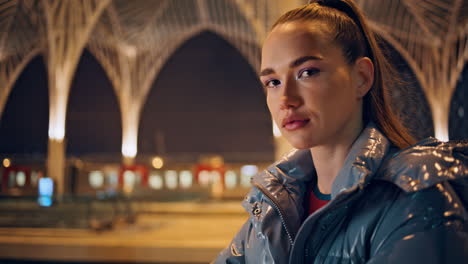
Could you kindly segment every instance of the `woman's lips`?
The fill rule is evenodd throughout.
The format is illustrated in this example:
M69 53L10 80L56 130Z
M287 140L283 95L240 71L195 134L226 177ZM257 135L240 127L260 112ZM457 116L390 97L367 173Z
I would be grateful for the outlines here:
M304 127L310 120L309 119L305 119L303 120L295 120L288 122L283 126L286 130L291 131Z

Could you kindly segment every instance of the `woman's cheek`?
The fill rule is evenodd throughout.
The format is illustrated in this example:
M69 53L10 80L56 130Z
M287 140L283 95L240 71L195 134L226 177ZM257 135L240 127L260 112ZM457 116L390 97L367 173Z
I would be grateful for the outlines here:
M273 95L271 95L271 93L267 91L267 106L270 112L270 114L274 116L275 108L275 104L273 99Z

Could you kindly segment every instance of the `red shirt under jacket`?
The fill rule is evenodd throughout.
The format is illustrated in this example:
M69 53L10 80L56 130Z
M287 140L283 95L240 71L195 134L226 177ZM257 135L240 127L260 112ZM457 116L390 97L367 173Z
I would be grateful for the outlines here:
M308 211L309 215L313 213L328 203L331 199L331 194L322 194L319 189L318 190L317 184L315 184L312 192L310 192L309 202L309 206Z

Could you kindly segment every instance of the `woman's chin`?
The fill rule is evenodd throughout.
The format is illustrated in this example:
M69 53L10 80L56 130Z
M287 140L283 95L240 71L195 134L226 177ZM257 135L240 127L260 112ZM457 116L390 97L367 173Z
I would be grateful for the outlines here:
M291 139L292 140L287 139L288 143L296 149L307 149L312 148L315 144L312 143L314 142L305 141L301 140L297 140Z

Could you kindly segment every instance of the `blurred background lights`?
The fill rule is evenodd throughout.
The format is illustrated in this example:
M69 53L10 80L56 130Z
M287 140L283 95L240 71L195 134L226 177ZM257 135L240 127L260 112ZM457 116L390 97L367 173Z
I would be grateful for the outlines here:
M253 176L258 172L258 167L254 165L246 165L242 167L241 168L241 174L244 175L252 177Z
M4 158L3 161L3 166L7 168L11 166L11 160L8 158Z
M237 176L235 172L230 170L225 173L225 187L228 189L232 189L236 187L237 181Z
M91 187L97 189L102 187L104 183L104 176L102 172L100 171L91 171L89 174L89 183Z
M181 171L179 176L180 182L180 186L185 189L189 188L192 186L193 178L192 172L188 170L184 170L182 171Z
M20 186L21 187L25 185L26 179L26 175L23 171L19 171L16 176L16 182L17 186Z
M162 189L163 185L163 181L161 175L160 175L157 173L152 173L149 178L149 185L152 189L156 189L157 190Z
M253 177L258 171L258 167L254 165L246 165L242 167L241 168L241 185L244 187L250 187L250 183L251 177Z
M222 157L220 156L215 156L210 159L210 165L214 168L219 168L223 166L224 165L224 161Z
M125 193L129 193L132 191L136 181L136 175L133 171L129 170L126 170L123 174L123 188Z
M164 162L162 158L158 156L157 156L152 159L152 166L156 169L160 169L164 166Z
M209 185L210 181L210 172L206 170L203 170L199 172L199 174L198 179L201 186L205 186Z
M117 186L118 184L118 172L116 171L111 171L107 173L107 180L110 188L111 186L112 188Z
M38 186L39 195L38 202L40 206L44 206L47 207L52 205L52 200L54 185L53 180L50 178L40 178L39 181L39 188Z
M169 170L165 172L165 179L166 187L169 189L176 189L177 187L178 182L177 181L177 172L174 170Z
M219 184L221 181L221 176L220 172L216 171L211 171L210 175L212 185L213 184Z

